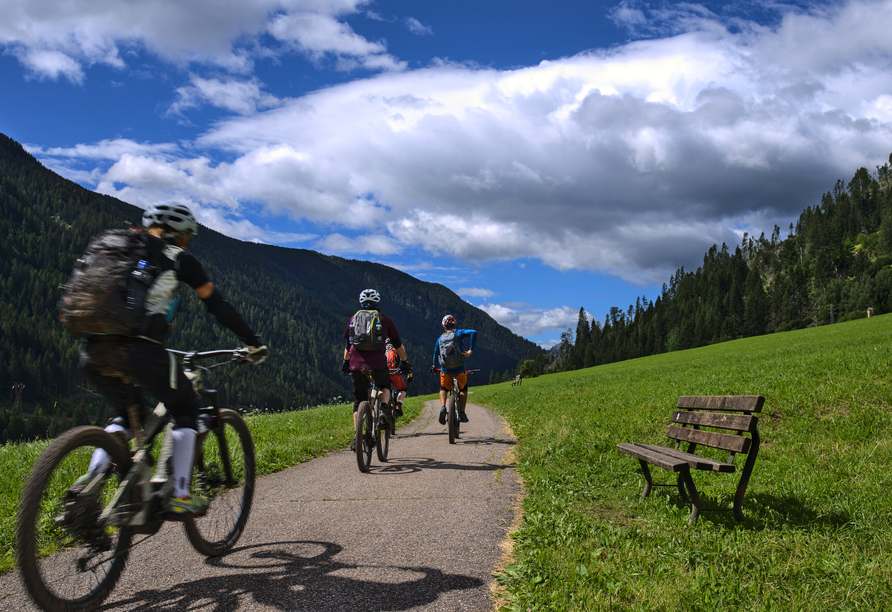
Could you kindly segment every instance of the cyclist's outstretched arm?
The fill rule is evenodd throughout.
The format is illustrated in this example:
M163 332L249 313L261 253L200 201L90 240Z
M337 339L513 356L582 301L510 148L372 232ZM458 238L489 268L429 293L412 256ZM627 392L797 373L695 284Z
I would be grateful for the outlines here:
M229 329L243 342L249 347L260 347L261 343L250 327L234 307L226 301L220 292L211 283L208 282L195 289L196 294L202 299L207 309L217 320L220 324Z

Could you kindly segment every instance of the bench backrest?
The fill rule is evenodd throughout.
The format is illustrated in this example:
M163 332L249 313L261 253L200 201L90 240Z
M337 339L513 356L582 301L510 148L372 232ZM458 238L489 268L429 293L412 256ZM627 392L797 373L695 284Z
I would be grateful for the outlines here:
M693 453L697 444L730 452L729 463L733 462L734 453L745 454L749 452L754 437L758 441L758 416L764 404L764 396L682 396L679 400L667 433L669 438L677 441L677 445L684 441L690 443L687 452ZM703 430L702 427L733 432L729 433ZM744 436L748 432L750 437Z

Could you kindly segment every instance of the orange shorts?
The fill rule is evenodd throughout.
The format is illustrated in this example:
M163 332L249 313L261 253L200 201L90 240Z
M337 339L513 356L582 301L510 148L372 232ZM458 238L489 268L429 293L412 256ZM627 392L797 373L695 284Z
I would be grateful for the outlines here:
M441 371L440 376L441 389L448 391L452 390L453 375L447 374ZM463 391L467 389L467 374L463 372L463 373L454 375L459 385L460 390Z
M390 377L392 386L399 391L403 391L407 389L407 385L405 380L398 374L391 374Z

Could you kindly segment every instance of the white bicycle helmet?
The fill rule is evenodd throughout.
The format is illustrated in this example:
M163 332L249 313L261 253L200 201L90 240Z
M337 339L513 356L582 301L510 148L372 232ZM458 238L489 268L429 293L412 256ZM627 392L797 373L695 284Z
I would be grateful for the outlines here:
M380 296L378 292L374 289L367 289L362 291L359 297L360 304L372 303L376 303L380 302Z
M446 315L442 320L442 325L445 329L449 324L454 325L457 323L456 322L455 318L451 315Z
M143 226L147 228L155 226L163 227L164 231L161 238L171 238L182 234L197 235L198 225L192 212L186 205L176 202L162 202L150 205L143 214Z

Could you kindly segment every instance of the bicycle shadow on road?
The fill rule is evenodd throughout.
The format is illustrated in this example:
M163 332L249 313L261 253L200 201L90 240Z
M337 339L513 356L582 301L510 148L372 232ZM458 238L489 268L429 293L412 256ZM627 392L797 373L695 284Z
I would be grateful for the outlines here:
M489 472L515 468L515 464L483 463L459 463L423 457L400 457L390 459L385 463L373 463L370 467L368 474L396 475L419 472L426 470L484 471Z
M339 545L325 542L296 541L259 544L236 549L226 556L206 560L205 564L228 573L183 583L165 591L145 590L105 605L100 609L109 611L119 608L138 611L159 610L202 610L210 612L235 612L249 606L248 598L255 604L283 611L331 612L344 610L397 611L432 603L445 593L478 588L485 584L481 579L424 567L376 566L359 566L341 562L334 558L343 550Z
M457 444L481 445L479 446L494 445L513 446L517 443L511 439L491 437L493 436L476 437L472 431L463 430L460 438L457 440ZM442 437L444 441L448 438L448 434L444 426L443 432L424 432L406 433L399 436L399 429L397 435L392 437L391 440L408 440L413 438L434 437Z

